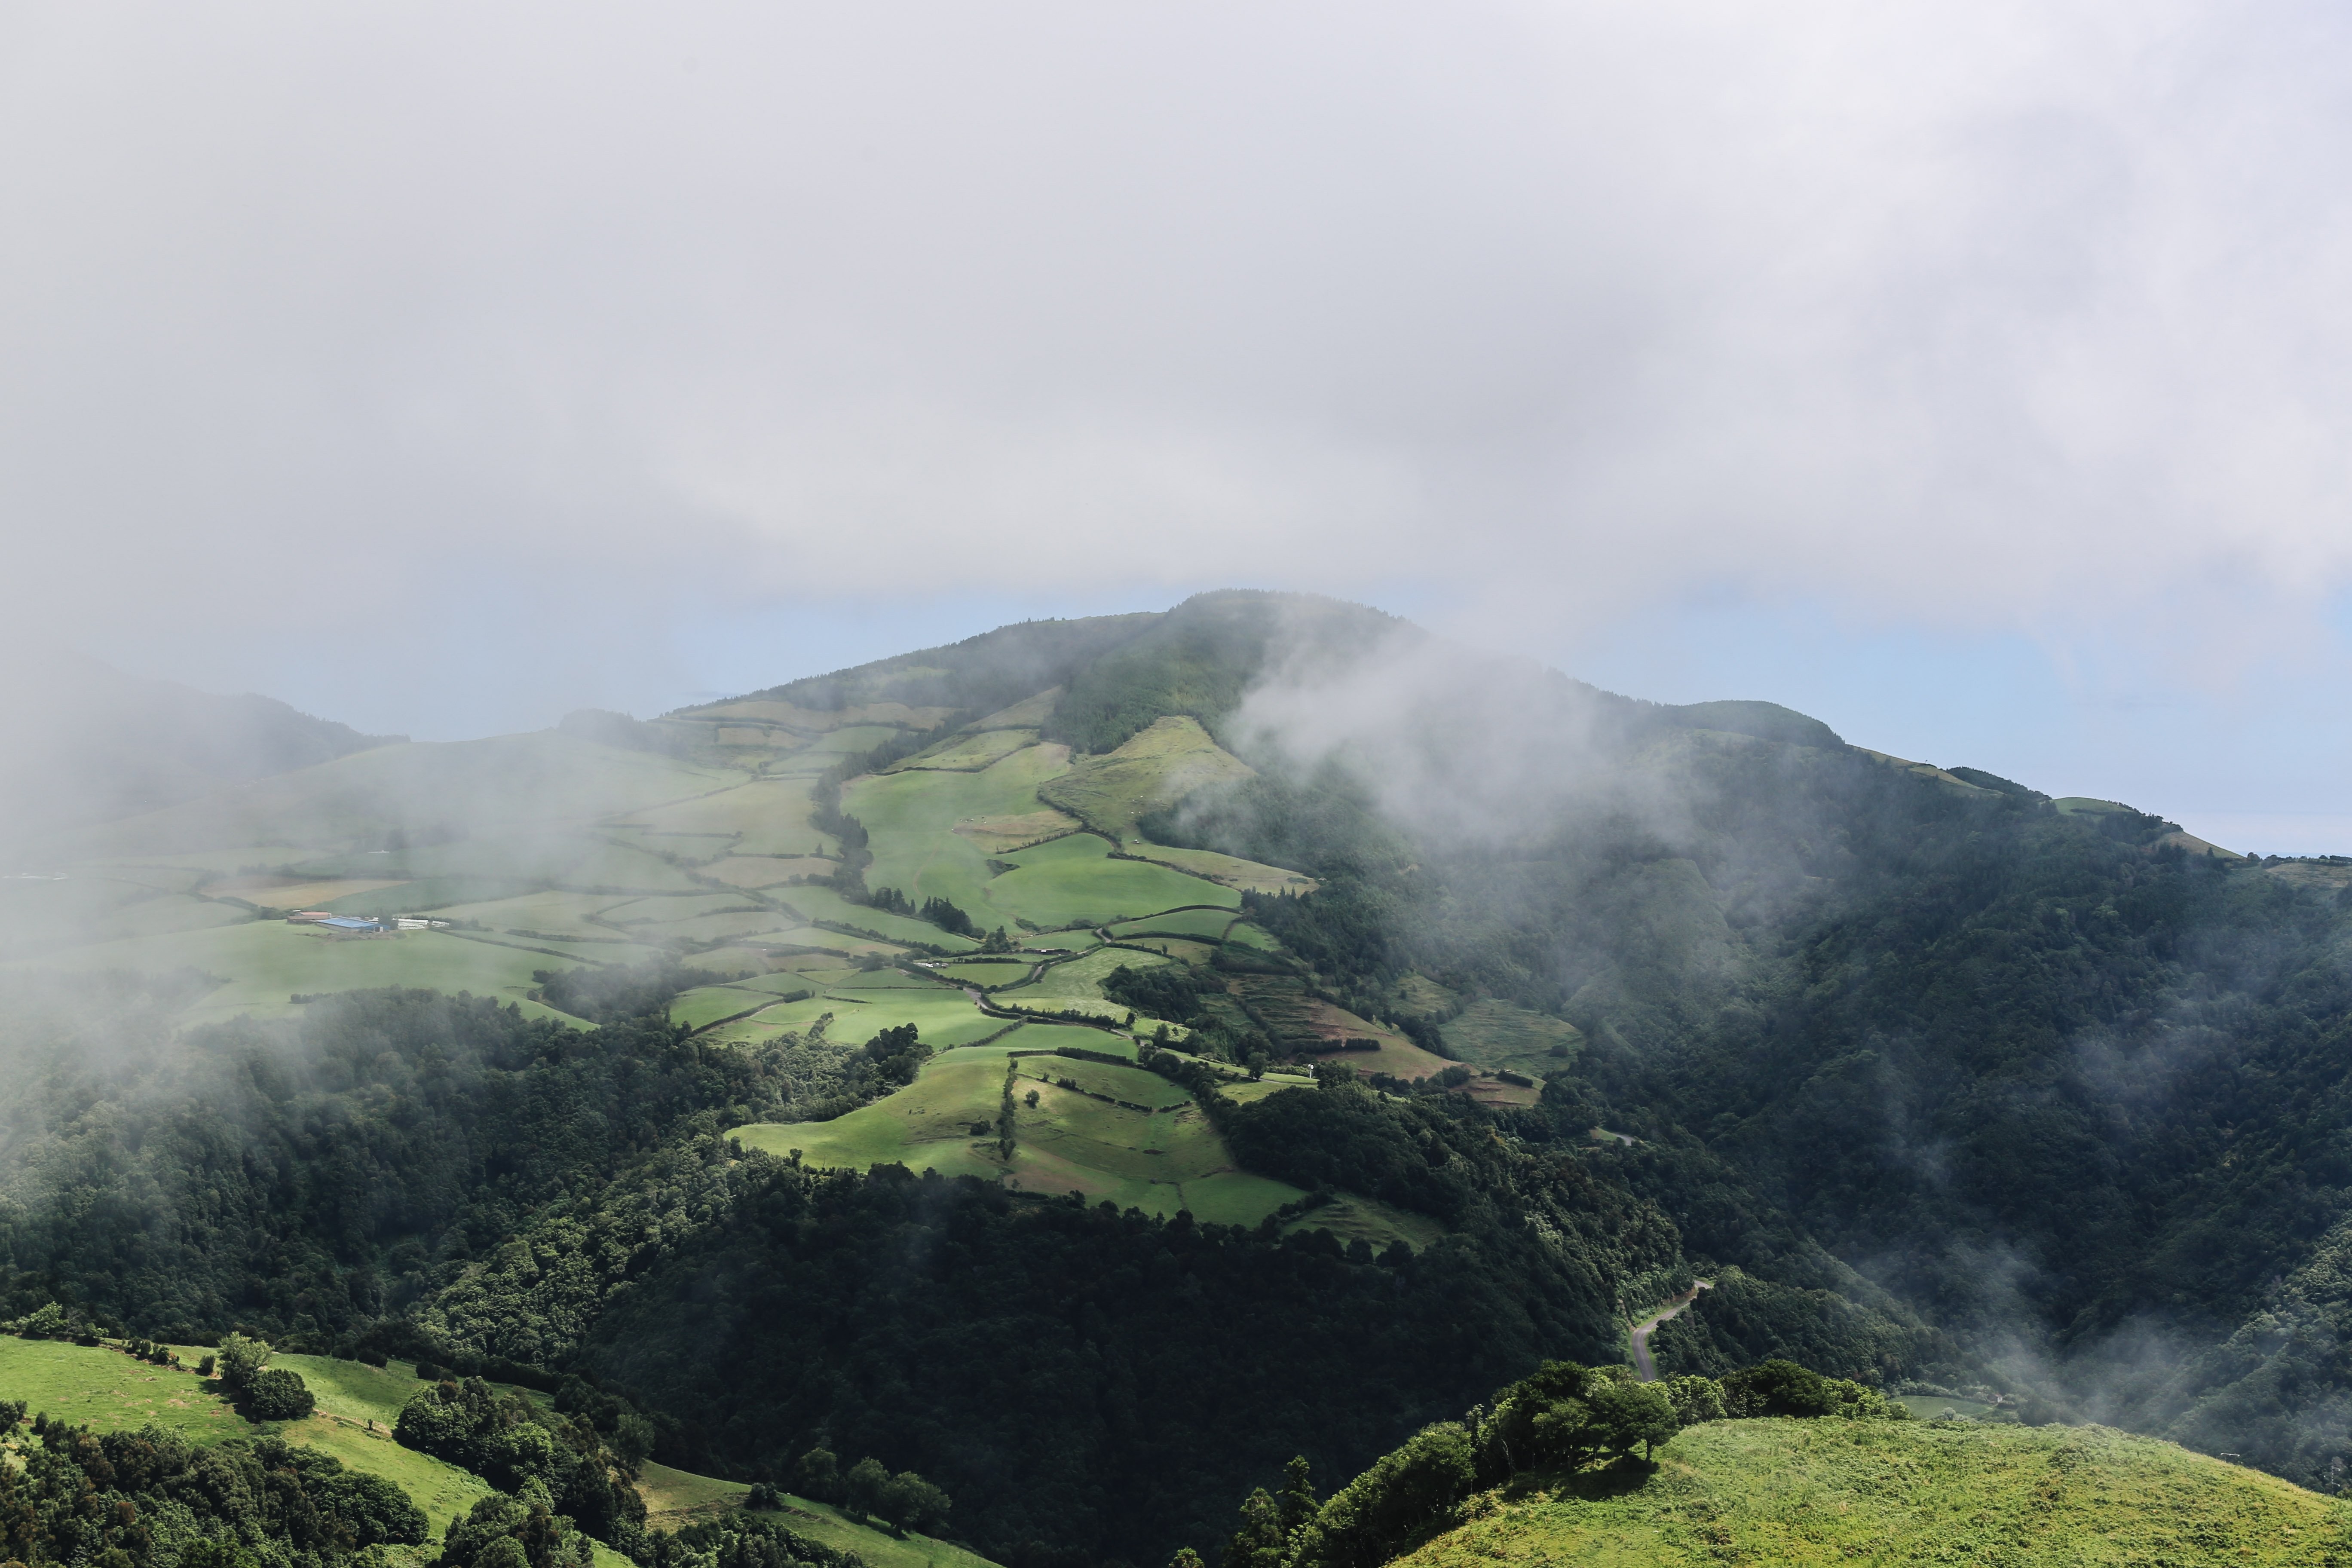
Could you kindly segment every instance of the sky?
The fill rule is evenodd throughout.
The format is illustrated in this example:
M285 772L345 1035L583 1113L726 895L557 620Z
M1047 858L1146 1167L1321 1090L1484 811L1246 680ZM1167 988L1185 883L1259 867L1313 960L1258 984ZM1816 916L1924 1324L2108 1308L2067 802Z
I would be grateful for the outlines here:
M1749 5L1017 4L47 6L0 1L0 558L11 632L217 691L260 690L366 731L445 739L542 727L581 705L647 713L1036 617L1161 606L1205 587L1288 587L1353 597L1639 697L1780 700L1876 749L2142 805L2240 850L2352 852L2352 13L2320 5Z

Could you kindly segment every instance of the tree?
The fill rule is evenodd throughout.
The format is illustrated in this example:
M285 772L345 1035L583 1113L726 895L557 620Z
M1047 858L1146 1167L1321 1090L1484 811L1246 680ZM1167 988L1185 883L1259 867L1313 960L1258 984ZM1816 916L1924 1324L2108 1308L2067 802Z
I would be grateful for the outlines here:
M1281 1491L1277 1500L1282 1528L1286 1536L1314 1518L1319 1508L1311 1482L1309 1461L1303 1456L1297 1456L1286 1465Z
M1690 1375L1665 1380L1662 1384L1674 1405L1677 1420L1685 1426L1725 1417L1723 1386L1711 1377Z
M254 1373L242 1389L242 1404L247 1414L254 1420L291 1420L308 1415L315 1406L315 1398L299 1373L284 1368L266 1368Z
M1240 1525L1230 1539L1221 1560L1221 1568L1283 1568L1286 1553L1286 1536L1283 1526L1280 1508L1262 1487L1254 1490L1242 1505Z
M241 1394L268 1363L272 1352L268 1342L232 1331L223 1338L217 1351L217 1363L220 1379L232 1394Z
M867 1456L850 1468L842 1483L843 1506L852 1513L863 1516L879 1515L885 1491L890 1481L889 1474L878 1460Z
M877 1513L900 1531L911 1530L932 1531L944 1523L951 1506L945 1491L911 1470L899 1473L881 1488Z
M1205 1568L1203 1561L1192 1547L1181 1547L1171 1559L1168 1568Z
M793 1487L802 1494L826 1502L835 1502L841 1498L842 1480L836 1457L829 1448L819 1446L810 1449L796 1462L793 1476Z
M1612 1383L1594 1390L1588 1401L1601 1446L1618 1454L1630 1454L1636 1442L1643 1446L1645 1458L1651 1457L1656 1444L1668 1441L1681 1429L1675 1406L1667 1392L1654 1384Z

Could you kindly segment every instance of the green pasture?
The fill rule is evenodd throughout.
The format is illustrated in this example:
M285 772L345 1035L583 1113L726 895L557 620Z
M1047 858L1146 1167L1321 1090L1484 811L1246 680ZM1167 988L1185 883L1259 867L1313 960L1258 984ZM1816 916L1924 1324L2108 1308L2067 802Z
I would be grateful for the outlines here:
M1197 966L1209 964L1216 952L1216 944L1201 941L1154 936L1121 938L1123 944L1145 949L1167 958Z
M1050 1055L1016 1057L1015 1075L1055 1084L1066 1079L1078 1089L1161 1111L1192 1102L1189 1092L1171 1080L1145 1069ZM1014 1040L1015 1050L1026 1048Z
M840 1551L856 1552L871 1568L993 1568L992 1564L961 1547L914 1532L898 1537L849 1518L833 1506L784 1493L784 1511L775 1516L793 1531ZM647 1461L641 1468L637 1485L648 1506L648 1526L657 1530L677 1530L701 1519L742 1507L750 1485L695 1475Z
M662 950L644 941L625 941L616 935L574 940L500 932L456 931L440 933L458 940L560 958L599 966L640 964L661 956Z
M198 1379L192 1371L152 1367L114 1349L0 1336L0 1398L24 1399L31 1408L105 1432L156 1426L203 1444L249 1436L265 1428L247 1423L219 1396L217 1381ZM436 1534L491 1489L459 1468L398 1446L387 1431L408 1391L421 1385L413 1377L317 1357L279 1355L271 1363L299 1373L320 1401L317 1413L300 1421L270 1424L268 1428L293 1444L319 1447L351 1467L381 1475L401 1486L427 1515ZM198 1347L179 1347L190 1367L204 1352ZM370 1435L364 1424L373 1418L383 1430Z
M795 1148L811 1165L864 1169L881 1163L999 1180L1024 1190L1058 1194L1070 1192L1166 1216L1186 1208L1203 1221L1251 1225L1302 1194L1296 1188L1240 1172L1196 1105L1153 1073L1047 1055L1013 1057L1052 1034L1085 1035L1087 1049L1108 1037L1085 1029L1051 1031L1031 1025L998 1045L950 1053L929 1062L914 1085L829 1122L753 1125L733 1130L744 1144L782 1155ZM1015 1150L1009 1164L997 1152L994 1131L1009 1063L1014 1068ZM1093 1097L1101 1093L1160 1110L1137 1112ZM1059 1087L1057 1077L1077 1080L1093 1093Z
M1037 729L1049 718L1063 694L1064 689L1056 686L981 719L967 728L972 731L1005 729Z
M761 889L782 886L795 879L828 877L839 868L835 861L814 857L776 857L735 855L723 858L698 868L698 875L726 885L747 889Z
M134 1429L152 1424L204 1443L248 1435L255 1430L216 1396L217 1384L197 1378L191 1368L199 1350L184 1351L191 1369L174 1370L152 1366L110 1347L85 1347L61 1342L0 1336L0 1398L25 1400L31 1414L42 1412L102 1431Z
M629 826L606 827L604 832L614 840L660 858L682 859L698 868L730 854L735 840L734 835L698 834Z
M1573 1026L1542 1014L1491 999L1475 1002L1441 1027L1442 1036L1454 1055L1465 1062L1492 1069L1511 1069L1534 1077L1565 1070L1581 1047L1584 1037Z
M833 989L862 992L882 990L914 990L938 993L953 988L929 972L915 972L895 967L868 970L854 969L834 985Z
M800 857L836 853L838 845L809 826L809 780L762 777L714 793L674 802L654 810L631 814L625 826L667 832L697 834L730 840L733 855L744 857Z
M1231 889L1147 862L1109 858L1110 843L1093 834L1061 838L1004 858L1017 868L987 884L987 900L1004 917L1024 920L1043 928L1063 927L1077 921L1109 921L1194 905L1238 908L1240 895Z
M826 756L828 765L842 754L868 752L899 732L902 726L884 723L844 725L811 741L795 753L795 757Z
M1224 934L1223 941L1227 943L1270 952L1279 952L1281 949L1278 940L1256 925L1244 921L1232 925Z
M1315 879L1300 873L1208 850L1182 848L1160 845L1129 834L1124 842L1124 851L1240 890L1269 894L1286 891L1297 895L1313 891L1318 885Z
M436 931L406 932L386 939L340 941L278 921L255 921L235 926L87 945L11 967L80 973L111 968L154 974L191 969L226 979L186 1010L191 1022L243 1015L291 1013L290 995L396 986L469 993L517 1004L533 1016L563 1016L528 1000L534 970L559 967L571 961Z
M807 921L829 921L890 941L925 944L953 952L968 952L979 945L975 942L920 921L852 903L832 889L805 886L781 889L772 897ZM869 886L889 886L869 876Z
M792 915L779 911L760 910L736 910L636 928L636 932L647 941L687 943L730 942L762 936L781 936L803 928Z
M674 999L668 1013L669 1022L698 1030L724 1019L775 1005L775 998L771 993L730 985L709 985L686 991Z
M679 869L650 853L600 834L527 832L484 840L324 856L304 864L301 873L324 877L405 879L418 885L408 891L408 908L421 910L497 895L477 892L435 898L437 889L511 886L517 893L544 885L587 892L693 891L697 885Z
M598 918L606 927L620 928L664 924L704 915L758 908L746 895L731 892L696 891L688 893L633 899L610 904Z
M1194 719L1168 717L1158 720L1111 752L1078 763L1042 792L1044 801L1078 816L1096 830L1121 839L1133 834L1138 817L1175 803L1201 787L1254 777L1252 769L1220 748Z
M1141 971L1165 966L1167 961L1155 955L1118 947L1104 946L1048 965L1034 984L1021 988L1024 994L1101 997L1100 981L1120 967Z
M310 845L313 854L361 842L382 843L392 831L414 827L422 813L480 847L545 831L551 824L583 824L723 786L743 775L652 753L615 751L551 731L457 742L417 742L378 748L213 794L161 811L60 836L53 847L60 861L174 856L221 849L236 853L233 865L255 861L247 848Z
M787 1032L805 1034L824 1015L834 1016L826 1037L848 1047L861 1045L884 1029L913 1023L922 1042L940 1051L970 1044L1003 1031L1008 1021L986 1016L960 994L940 987L935 990L879 990L854 994L832 991L799 1001L776 1003L754 1016L714 1030L709 1037L715 1042L757 1042Z
M1192 939L1213 942L1222 942L1224 931L1235 922L1235 912L1231 907L1208 910L1176 910L1152 915L1113 929L1107 934L1122 941L1139 936L1165 936Z
M609 937L618 934L613 927L601 923L597 918L603 911L634 900L630 895L541 891L506 899L450 906L435 911L436 918L474 922L499 931L541 933L551 936Z
M1025 979L1035 961L985 961L976 959L940 965L935 973L960 984L984 986L1011 984Z
M1765 1563L1800 1568L1833 1564L1999 1563L2010 1568L2094 1568L2166 1564L2317 1565L2339 1561L2352 1512L2341 1500L2164 1442L2107 1428L1786 1418L1717 1421L1688 1427L1657 1451L1654 1471L1595 1470L1577 1478L1529 1478L1496 1493L1476 1517L1398 1560L1399 1568L1506 1568L1538 1564Z
M1007 922L987 900L986 888L992 875L983 847L955 829L961 823L1033 814L1040 809L1035 788L1061 767L1058 753L1030 746L975 773L905 772L861 779L844 789L844 807L866 826L873 862L865 873L868 887L895 887L919 903L934 897L947 899L985 927Z
M941 771L978 772L1037 742L1035 730L997 729L952 737L934 747L894 764L888 772L937 770Z
M1401 1239L1419 1251L1433 1245L1445 1235L1445 1227L1433 1218L1349 1193L1286 1224L1283 1228L1286 1235L1328 1229L1344 1243L1362 1239L1378 1251Z

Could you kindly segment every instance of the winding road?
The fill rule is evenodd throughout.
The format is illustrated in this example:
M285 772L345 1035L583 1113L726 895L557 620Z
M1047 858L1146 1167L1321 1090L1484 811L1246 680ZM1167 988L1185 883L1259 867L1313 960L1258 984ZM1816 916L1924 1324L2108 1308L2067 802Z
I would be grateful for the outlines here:
M1696 1281L1691 1289L1674 1299L1650 1318L1633 1327L1630 1335L1633 1359L1639 1379L1643 1382L1655 1381L1656 1373L1647 1342L1659 1325L1682 1312L1696 1300L1699 1291L1712 1288L1712 1280L1700 1279Z

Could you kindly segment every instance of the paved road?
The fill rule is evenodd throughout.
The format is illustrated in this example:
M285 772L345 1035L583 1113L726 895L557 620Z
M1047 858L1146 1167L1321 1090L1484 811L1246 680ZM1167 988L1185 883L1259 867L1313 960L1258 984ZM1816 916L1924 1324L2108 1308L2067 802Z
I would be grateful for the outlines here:
M1639 1379L1643 1382L1655 1381L1656 1373L1648 1344L1652 1333L1663 1322L1679 1314L1696 1300L1699 1291L1712 1287L1712 1280L1699 1279L1690 1290L1675 1299L1649 1319L1633 1328L1631 1334L1633 1354Z

